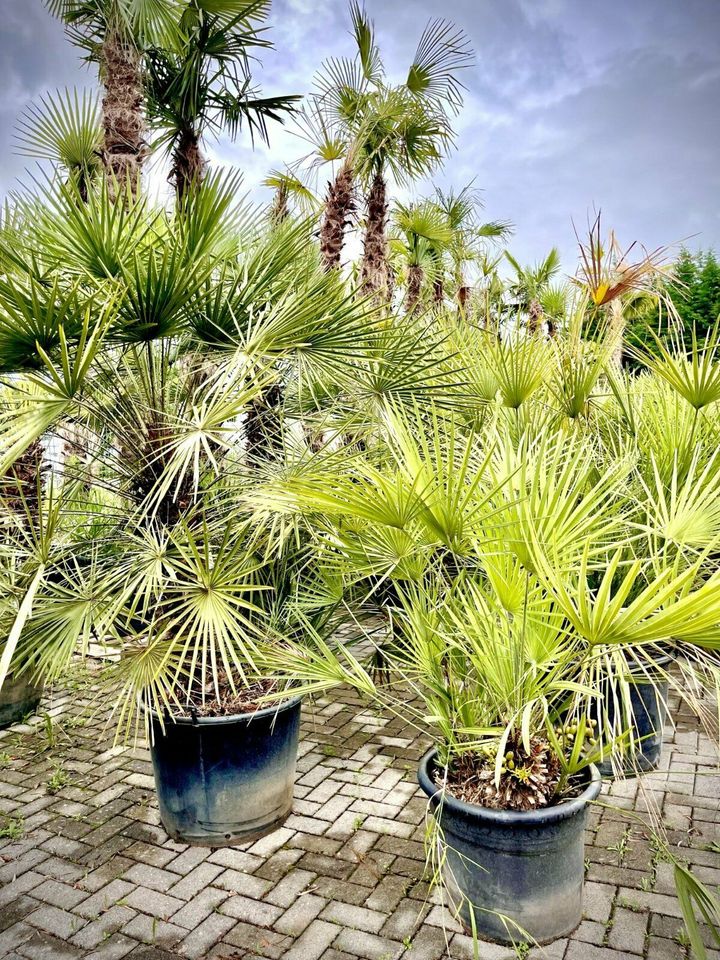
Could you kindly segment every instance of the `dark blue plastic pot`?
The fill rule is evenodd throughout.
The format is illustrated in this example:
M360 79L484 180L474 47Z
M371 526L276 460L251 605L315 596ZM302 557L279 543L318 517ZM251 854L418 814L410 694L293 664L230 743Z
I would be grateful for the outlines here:
M612 778L615 772L612 760L613 751L616 755L616 766L620 766L626 777L656 769L659 764L662 750L663 732L668 691L668 683L659 677L652 683L642 674L630 672L629 678L629 698L632 715L631 727L633 747L623 744L610 749L599 765L600 774L606 778ZM598 716L605 705L607 725L612 729L616 716L616 703L608 686L604 691L604 699L598 702ZM669 657L657 661L662 668L666 667Z
M584 789L580 795L557 805L529 812L501 811L465 803L439 790L434 778L436 751L431 749L421 761L418 777L421 788L429 796L443 834L443 881L451 902L467 932L473 932L472 912L479 938L505 944L519 943L525 940L544 944L571 933L581 921L584 874L584 833L588 804L598 797L601 787L600 773L593 766L584 772ZM514 922L503 922L502 916Z
M34 712L39 704L42 696L43 686L32 681L30 672L26 672L19 675L12 673L7 676L0 692L0 729L4 729L10 725L21 721L29 714Z
M262 837L281 826L291 812L301 710L300 697L272 706L251 713L226 717L166 718L164 731L157 716L151 717L152 735L151 751L162 824L171 838L191 845L222 846L244 843Z

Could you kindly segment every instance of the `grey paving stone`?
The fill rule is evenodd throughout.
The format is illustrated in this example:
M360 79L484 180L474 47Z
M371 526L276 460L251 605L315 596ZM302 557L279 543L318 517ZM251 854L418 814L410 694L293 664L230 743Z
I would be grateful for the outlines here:
M306 894L301 896L275 921L274 928L280 932L295 937L300 936L310 924L314 921L327 905L327 900L312 894Z
M171 918L172 923L182 926L188 929L193 929L201 924L209 915L213 914L222 903L228 899L228 893L215 887L208 887L198 894L189 899L187 903L175 914Z
M106 940L95 950L85 956L83 960L120 960L129 954L138 946L137 942L118 933L111 936Z
M283 960L318 960L333 942L338 934L338 926L318 919L312 922L300 937L283 956Z
M397 960L405 950L404 945L400 942L383 937L357 930L343 929L335 941L335 946L340 950L347 952L352 956L369 960Z
M258 901L237 894L225 900L219 908L220 912L244 922L263 927L271 927L282 914L282 909L271 904Z
M122 928L121 933L126 936L144 944L155 946L167 950L174 948L187 934L187 929L158 919L147 914L138 914Z
M69 911L89 896L87 891L53 879L48 879L33 889L33 896L43 902Z
M26 917L27 923L55 936L69 941L87 922L83 917L77 915L50 905L43 905Z
M233 918L214 913L209 916L198 925L182 942L179 948L180 953L195 960L202 960L206 957L208 952L236 923Z
M97 947L110 936L119 930L131 921L135 915L134 911L127 907L115 905L101 915L97 920L89 922L73 937L73 943L85 949L92 949Z
M149 914L159 919L166 920L178 912L184 906L183 901L157 891L142 887L136 887L123 898L125 903L140 912Z
M89 897L83 901L75 908L75 912L88 919L94 919L133 892L136 888L133 884L121 879L114 879L107 883Z

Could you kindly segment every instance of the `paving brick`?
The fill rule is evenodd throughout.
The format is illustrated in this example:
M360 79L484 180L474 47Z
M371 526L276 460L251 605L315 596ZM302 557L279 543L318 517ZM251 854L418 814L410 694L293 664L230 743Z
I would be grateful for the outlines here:
M325 951L333 942L338 934L338 926L321 920L314 920L301 936L284 955L283 960L319 960Z
M111 936L100 945L97 949L86 955L85 960L121 960L137 947L137 942L120 934L115 933Z
M617 950L623 950L629 953L640 955L644 954L645 940L648 924L647 914L643 912L638 913L619 907L615 911L608 939L608 945Z
M215 913L209 916L196 927L182 942L179 948L180 953L195 960L204 960L208 952L235 924L234 919Z
M126 897L136 889L133 884L121 879L115 879L106 884L89 897L83 901L75 908L75 912L88 919L94 919L119 901Z
M170 950L176 946L179 942L187 936L187 929L161 920L146 914L137 914L131 921L122 928L121 933L126 936L142 943L152 945L163 949Z
M167 920L183 907L183 901L171 896L143 887L135 887L124 899L127 904L137 910L151 915L159 919Z
M74 944L85 949L92 949L97 947L111 935L118 931L132 920L135 915L134 911L128 907L116 905L112 907L104 913L96 920L88 923L72 938Z
M348 953L352 956L369 960L397 960L405 950L404 945L400 942L358 930L343 929L335 942L337 948Z
M19 922L9 927L0 934L0 956L4 957L24 943L32 937L34 933L34 928L23 922Z
M157 891L164 892L179 881L177 874L147 864L135 863L124 873L122 878L127 881L137 885L147 887Z
M42 930L34 930L32 937L18 947L18 952L27 960L80 960L83 953L81 949L53 935Z
M292 905L296 900L315 880L317 874L296 867L278 883L267 892L266 900L280 907L286 908ZM223 879L224 875L215 882L220 885ZM245 877L246 880L257 880L257 878ZM246 893L246 889L236 891ZM270 882L266 883L270 888Z
M279 917L273 927L280 932L295 937L300 936L310 924L314 921L327 905L327 900L312 894L306 894L299 897L292 906Z
M577 941L571 941L568 946L565 956L566 960L619 960L624 959L622 954L619 955L615 950L609 948L596 946ZM627 957L631 956L626 954Z
M5 885L0 891L0 907L15 900L23 894L27 893L44 882L45 878L41 873L29 870L14 881Z
M271 927L282 914L282 909L271 904L257 901L240 895L229 897L221 906L220 912L236 918L241 921L262 927Z
M322 913L321 919L337 923L344 927L349 927L377 934L387 921L387 916L383 913L364 907L356 906L340 902L330 902Z
M209 885L223 872L223 868L217 864L201 863L184 876L168 891L173 896L185 900L189 900Z
M483 960L516 960L517 954L515 950L505 946L483 941L476 945L471 937L461 934L454 934L451 940L450 955L454 960L476 960L479 951L479 957ZM544 960L551 959L542 955Z
M70 940L86 923L85 919L74 914L49 905L43 905L26 917L26 922L29 924L65 940Z
M60 882L53 879L48 879L33 889L33 896L41 901L66 910L71 910L81 901L88 897L88 892L65 883Z
M212 887L208 887L200 893L194 896L175 914L171 918L172 922L192 930L199 925L210 915L228 898L228 892Z
M404 899L399 903L389 919L380 930L383 936L395 940L404 940L408 938L412 938L430 909L430 905L410 899Z

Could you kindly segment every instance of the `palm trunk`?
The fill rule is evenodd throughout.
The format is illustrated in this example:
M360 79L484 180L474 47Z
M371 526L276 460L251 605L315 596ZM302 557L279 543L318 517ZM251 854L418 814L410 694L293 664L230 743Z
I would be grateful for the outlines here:
M270 221L273 226L277 226L289 217L288 192L287 184L281 182L276 191L270 211Z
M198 137L193 130L183 130L173 155L172 175L177 198L180 202L190 190L199 186L203 181L207 164L201 150Z
M442 278L436 278L433 283L433 301L436 308L440 308L444 302L444 284Z
M609 335L612 339L613 345L611 356L611 360L618 368L622 368L623 360L623 353L625 322L622 300L618 297L610 301L610 314Z
M1 489L6 504L16 516L36 518L39 504L39 495L42 484L42 476L46 469L43 460L43 448L40 440L35 440L29 446L16 460L2 480Z
M422 267L416 264L411 264L408 269L405 305L406 312L411 313L416 310L419 302L424 276L424 272Z
M346 160L336 175L334 182L328 184L328 190L325 202L325 210L320 232L320 246L322 261L326 271L339 267L341 259L345 229L355 208L354 197L354 174L350 162Z
M363 291L377 295L380 300L388 300L390 291L389 278L388 251L386 233L387 207L386 194L386 185L382 174L378 173L374 177L367 200L367 218L360 278Z
M283 397L282 387L276 383L263 390L252 402L246 414L244 429L247 455L250 462L266 461L278 458L282 445L282 430L279 410Z
M102 103L102 115L103 135L102 158L106 173L110 196L114 198L117 192L123 197L128 189L136 196L139 189L141 167L147 153L145 137L145 122L142 108L143 102L142 68L140 52L134 44L117 30L111 30L103 41L100 55L102 80L105 91Z
M544 319L544 313L540 302L535 298L533 298L528 307L528 323L527 321L528 330L532 333L538 333L541 329Z
M471 288L464 284L459 286L457 293L459 312L462 317L465 317L467 313L467 307L470 296Z

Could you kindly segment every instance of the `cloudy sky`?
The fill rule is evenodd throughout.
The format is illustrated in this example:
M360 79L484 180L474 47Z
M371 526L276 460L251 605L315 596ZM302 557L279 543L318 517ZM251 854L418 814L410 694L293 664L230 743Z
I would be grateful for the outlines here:
M472 179L483 192L487 219L510 219L517 229L510 248L527 263L544 255L552 244L560 246L568 272L574 268L573 220L581 229L593 211L601 208L605 225L614 227L622 243L637 240L649 247L684 240L692 247L720 247L720 0L444 0L366 0L390 77L403 79L425 20L441 11L469 33L477 53L477 65L465 73L466 103L457 121L458 146L435 181L460 187ZM5 194L28 161L13 154L12 130L15 119L29 101L56 87L89 85L94 80L39 0L0 0L0 192ZM306 92L323 57L353 52L345 0L274 0L271 22L276 50L266 54L257 75L267 93ZM247 185L260 198L265 197L259 183L268 170L294 160L305 151L301 141L277 127L268 148L251 149L246 141L213 143L208 150L216 161L239 165L245 172Z

